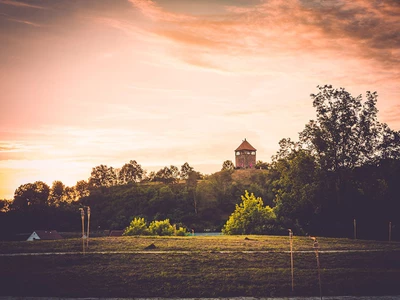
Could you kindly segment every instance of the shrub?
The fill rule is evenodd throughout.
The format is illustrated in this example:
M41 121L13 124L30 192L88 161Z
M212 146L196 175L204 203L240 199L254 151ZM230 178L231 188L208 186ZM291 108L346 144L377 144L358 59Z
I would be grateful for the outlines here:
M275 232L276 216L272 208L268 206L264 206L263 202L261 198L256 198L252 192L251 196L246 189L244 196L241 196L242 201L239 205L238 204L221 231L225 234L231 235L244 234L270 234Z
M167 220L159 221L154 221L150 223L149 227L149 231L151 235L167 236L171 236L174 235L174 228L170 223L169 219L165 219Z
M124 235L128 236L137 235L148 235L149 233L146 222L144 218L134 218L131 222L130 224L125 230L123 234Z
M175 235L178 236L185 236L189 234L186 229L187 228L181 227L177 228L179 229L175 229Z

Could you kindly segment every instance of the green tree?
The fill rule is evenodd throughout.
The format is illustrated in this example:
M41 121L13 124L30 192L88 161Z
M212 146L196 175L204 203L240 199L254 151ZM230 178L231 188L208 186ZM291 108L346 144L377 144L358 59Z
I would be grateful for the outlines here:
M197 209L197 202L196 193L197 183L200 178L201 178L201 174L200 173L193 170L187 174L186 182L186 186L188 194L191 195L191 196L193 200L193 205L195 214L197 214L198 210Z
M319 86L319 93L310 95L317 113L317 120L311 120L300 134L300 142L303 147L310 150L322 170L332 173L335 183L336 204L341 205L344 195L344 186L349 173L357 167L378 161L386 152L389 157L396 157L400 152L399 133L388 129L387 125L378 122L376 105L377 99L377 93L367 92L364 102L361 95L354 97L343 88L336 89L329 85Z
M186 161L181 167L180 174L181 179L187 180L189 176L190 173L194 171L194 168L190 166Z
M136 160L130 160L130 162L125 164L121 169L119 173L119 182L123 184L125 184L135 182L139 182L143 177L144 172L140 164L137 163Z
M170 168L171 173L173 181L173 182L177 182L179 180L180 174L178 167L171 165Z
M264 206L262 199L260 197L256 198L253 193L250 195L246 189L244 196L243 194L241 197L242 202L236 206L235 211L230 216L223 228L222 232L229 235L248 234L266 234L274 223L276 222L276 217L273 209L268 206Z
M92 187L108 187L112 186L116 184L117 178L116 173L113 167L107 167L107 165L101 165L92 169L91 175L89 179L89 186Z
M125 228L123 235L131 236L136 235L148 235L149 233L149 229L147 228L147 224L144 218L137 218L135 217L131 222L129 226Z
M88 182L84 180L80 180L79 182L78 180L75 186L75 188L77 199L75 200L78 200L84 197L85 197L89 196L90 192L89 190L89 186Z
M64 192L65 186L62 182L57 180L58 181L54 181L51 188L49 198L49 205L55 206L59 206L63 199Z
M319 197L321 179L323 179L320 173L314 157L310 155L309 151L305 150L301 150L290 153L287 158L276 161L273 164L272 170L278 173L278 178L271 183L275 194L275 201L276 206L274 210L279 217L287 218L299 224L304 229L308 231L309 224L312 219L315 212L320 208L321 204Z
M179 171L177 167L172 165L171 164L170 168L166 167L163 168L158 171L157 172L153 180L165 183L174 183L178 181L179 175Z
M228 170L234 170L235 168L235 167L232 161L230 160L226 160L225 162L224 160L221 171Z
M62 201L65 204L70 203L76 200L77 198L77 192L74 186L71 187L67 186L64 190Z
M36 208L40 207L47 206L50 190L49 186L45 183L41 181L35 181L37 182L24 184L18 187L15 192L13 202L11 208L18 210L24 210L30 207L32 208Z

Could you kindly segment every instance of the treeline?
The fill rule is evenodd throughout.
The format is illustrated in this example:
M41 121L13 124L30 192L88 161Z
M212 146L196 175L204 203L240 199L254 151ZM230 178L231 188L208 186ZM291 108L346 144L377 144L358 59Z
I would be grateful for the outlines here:
M391 221L393 237L400 238L400 134L377 120L377 93L367 92L365 101L361 96L354 97L342 88L336 89L328 85L319 87L318 93L311 95L317 118L310 121L300 133L297 141L282 138L279 150L270 163L258 162L254 170L235 170L232 161L225 161L221 171L210 175L197 173L187 162L180 168L173 166L163 168L156 172L147 173L134 159L119 169L101 165L94 168L88 181L80 181L73 187L66 187L58 180L50 187L42 182L29 183L18 188L11 203L5 202L0 215L1 228L11 228L18 232L42 228L53 228L61 231L79 230L80 223L79 206L90 206L92 213L91 223L94 229L125 229L135 217L149 221L170 219L172 223L197 231L208 230L221 230L246 190L263 199L263 204L272 207L274 216L274 227L259 225L265 234L283 234L289 228L300 234L351 237L353 233L353 221L357 221L357 234L359 238L385 239Z

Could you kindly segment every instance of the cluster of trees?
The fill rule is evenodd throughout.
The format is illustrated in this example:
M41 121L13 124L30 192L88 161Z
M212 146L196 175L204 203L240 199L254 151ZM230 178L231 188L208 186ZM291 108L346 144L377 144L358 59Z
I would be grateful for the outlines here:
M353 218L360 224L361 236L376 237L384 237L387 232L388 221L400 226L400 218L395 212L400 210L400 200L398 196L400 191L400 132L392 130L385 124L378 121L376 104L377 100L377 93L367 92L365 101L361 96L354 97L342 88L336 89L329 85L319 87L319 93L310 95L317 113L316 119L310 121L299 135L299 140L295 142L288 139L281 140L280 149L273 159L271 174L275 179L273 185L277 215L297 220L304 230L318 234L331 235L350 235Z
M400 131L391 130L386 124L378 122L376 108L377 94L368 92L364 101L361 96L354 97L342 88L337 89L327 85L319 87L319 93L311 95L316 112L316 119L310 121L300 133L297 141L282 139L279 144L280 148L270 164L258 160L255 171L235 170L233 161L225 161L220 172L205 176L195 171L187 162L179 169L173 165L148 174L136 161L132 160L119 169L101 165L94 168L88 181L80 181L73 187L66 187L58 180L50 187L40 181L23 185L16 190L12 203L0 202L0 223L25 224L25 228L40 225L44 228L79 229L78 206L90 205L93 216L93 228L108 229L125 229L135 217L155 221L168 220L197 231L204 229L224 230L227 234L246 233L283 233L289 228L298 233L337 236L351 236L353 219L357 219L359 237L384 238L389 221L395 226L393 233L400 227L400 172ZM254 219L243 227L236 221L244 210L256 207ZM245 190L250 191L242 196Z

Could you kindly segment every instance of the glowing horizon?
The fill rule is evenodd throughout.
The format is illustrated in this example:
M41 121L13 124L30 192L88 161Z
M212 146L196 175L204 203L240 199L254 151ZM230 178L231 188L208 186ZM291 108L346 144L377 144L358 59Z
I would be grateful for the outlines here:
M315 114L309 95L317 91L316 85L331 84L336 87L345 87L354 97L369 90L378 92L378 119L396 130L400 130L400 22L400 4L395 1L384 1L260 0L188 1L184 0L132 0L106 1L0 0L0 86L2 91L0 129L0 198L11 199L15 190L21 184L41 180L51 185L54 180L61 180L67 185L73 185L79 180L87 180L93 167L103 164L117 168L133 159L149 171L172 165L180 166L187 162L200 172L209 174L218 171L225 160L234 160L234 150L245 137L257 150L257 159L267 161L278 149L278 140L287 137L297 140L298 134Z

